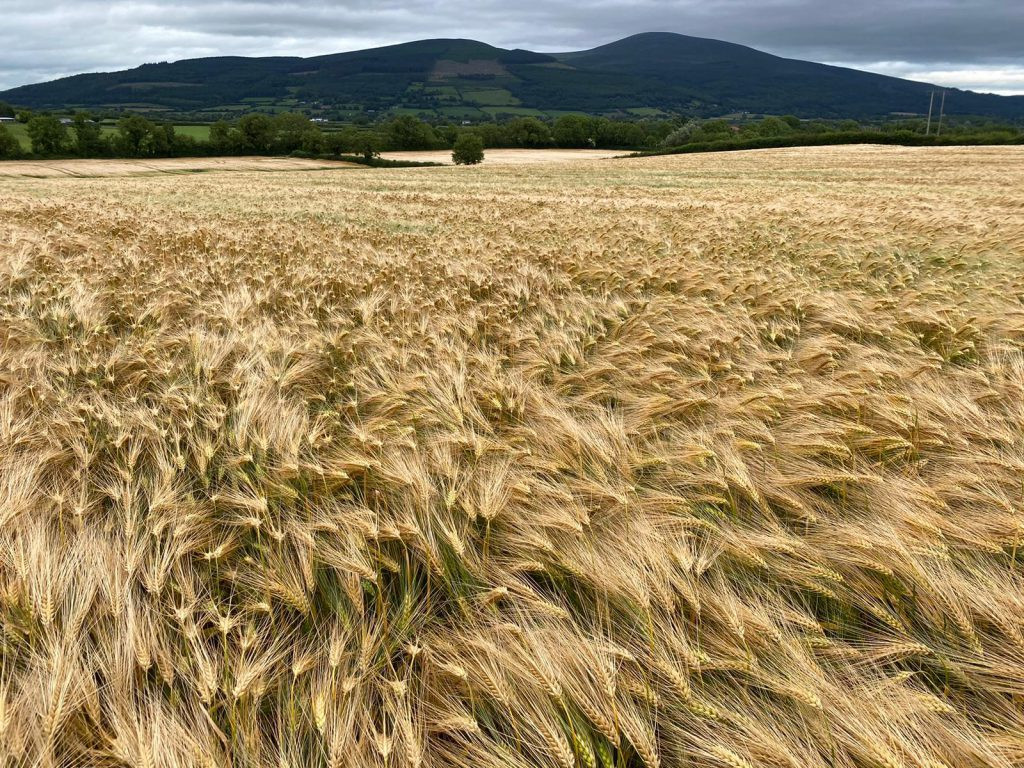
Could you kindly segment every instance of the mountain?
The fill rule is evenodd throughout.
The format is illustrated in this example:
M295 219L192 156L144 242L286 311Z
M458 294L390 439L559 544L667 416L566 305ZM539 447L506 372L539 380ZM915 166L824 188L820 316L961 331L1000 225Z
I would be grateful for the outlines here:
M250 110L278 111L288 109L337 116L392 110L423 112L455 118L500 114L558 113L564 111L648 114L677 111L702 116L739 112L793 114L802 117L863 117L926 112L931 85L839 67L778 57L742 45L672 33L643 33L588 50L553 54L503 49L472 40L438 39L315 57L216 57L150 64L119 72L84 74L0 92L0 100L35 109L133 109L145 111L221 115ZM1024 97L1006 97L947 88L946 112L1024 120Z

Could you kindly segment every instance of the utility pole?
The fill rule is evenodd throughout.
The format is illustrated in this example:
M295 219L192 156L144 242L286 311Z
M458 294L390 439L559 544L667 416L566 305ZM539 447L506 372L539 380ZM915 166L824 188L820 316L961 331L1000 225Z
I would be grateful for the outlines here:
M937 135L938 137L941 133L942 122L944 113L944 106L946 93L943 89L940 110L940 114L937 129Z
M930 92L930 99L928 115L926 127L926 136L930 135L930 126L932 118L933 109L934 101L934 90Z

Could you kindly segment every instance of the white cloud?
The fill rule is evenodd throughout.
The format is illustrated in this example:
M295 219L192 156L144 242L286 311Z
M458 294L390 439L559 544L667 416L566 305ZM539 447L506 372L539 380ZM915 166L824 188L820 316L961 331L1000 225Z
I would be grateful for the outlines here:
M856 64L829 62L842 66L850 66L880 74L924 82L946 87L1003 95L1024 95L1024 65L962 66L941 63L923 67L920 63L880 61L882 62L864 62Z

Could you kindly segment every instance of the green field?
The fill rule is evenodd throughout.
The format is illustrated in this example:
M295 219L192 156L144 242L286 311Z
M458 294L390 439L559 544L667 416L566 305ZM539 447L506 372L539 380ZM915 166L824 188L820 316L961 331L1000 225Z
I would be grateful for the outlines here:
M404 115L409 115L417 117L430 117L436 115L436 110L428 108L406 107L395 107L390 113L397 116Z
M459 99L460 95L458 89L453 86L431 86L425 89L426 93L437 96L455 99Z
M478 119L486 116L478 108L470 106L453 106L451 107L441 107L436 110L442 117L452 119Z
M487 106L516 106L520 104L520 100L514 97L508 90L502 89L483 89L479 90L467 90L463 91L463 97L466 101Z
M529 116L540 117L544 117L546 113L540 110L531 108L511 106L487 106L480 109L491 116L502 115Z
M206 141L209 139L210 125L174 125L176 135L189 136L199 141Z

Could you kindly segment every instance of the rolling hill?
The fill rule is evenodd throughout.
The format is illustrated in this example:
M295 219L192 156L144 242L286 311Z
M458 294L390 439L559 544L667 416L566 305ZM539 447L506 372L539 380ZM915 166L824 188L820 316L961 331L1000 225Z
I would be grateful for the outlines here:
M297 109L312 113L378 113L390 110L421 112L450 117L568 111L599 113L670 111L706 116L735 112L778 114L790 113L803 117L862 117L926 111L931 85L856 70L778 57L741 45L671 33L643 33L586 51L549 54L503 49L472 40L436 39L315 57L219 57L147 64L120 72L83 74L0 92L0 99L25 107L51 109L90 108L199 113ZM1024 120L1024 97L1008 97L948 89L946 112Z

